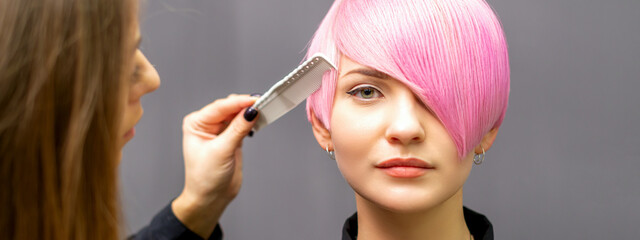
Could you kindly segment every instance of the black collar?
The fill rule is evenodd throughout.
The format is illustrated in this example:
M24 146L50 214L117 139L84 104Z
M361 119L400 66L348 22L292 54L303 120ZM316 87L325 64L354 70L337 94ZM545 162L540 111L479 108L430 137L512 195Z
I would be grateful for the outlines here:
M493 230L492 225L488 219L483 215L467 208L463 206L463 212L465 220L469 230L476 240L493 240ZM342 240L356 240L357 238L358 230L357 213L355 213L346 220L343 227L342 236Z

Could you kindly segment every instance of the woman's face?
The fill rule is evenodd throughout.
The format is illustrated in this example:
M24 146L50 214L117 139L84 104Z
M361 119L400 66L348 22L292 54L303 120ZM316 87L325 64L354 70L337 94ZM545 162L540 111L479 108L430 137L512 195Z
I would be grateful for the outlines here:
M330 140L335 152L337 164L344 177L361 199L395 212L411 212L429 209L444 202L460 191L469 174L472 164L472 154L468 154L464 159L459 160L456 146L441 123L407 86L395 79L376 70L360 64L343 56L340 62L339 75L331 118Z
M126 104L124 112L124 119L121 130L122 141L121 148L134 137L135 133L134 127L143 115L143 111L140 100L142 96L155 90L160 86L160 78L155 68L150 63L140 50L136 48L133 58L134 58L132 75L128 84L128 94L126 94ZM136 36L138 44L140 41L140 34L138 30Z

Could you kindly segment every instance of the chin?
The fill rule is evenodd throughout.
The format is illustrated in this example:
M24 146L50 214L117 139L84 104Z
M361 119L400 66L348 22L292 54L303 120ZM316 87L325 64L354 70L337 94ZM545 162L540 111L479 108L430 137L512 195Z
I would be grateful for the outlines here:
M398 192L387 193L383 192L377 192L369 195L357 194L364 200L375 206L389 211L395 213L413 213L425 211L433 208L441 204L446 198L433 195L426 195L423 193L416 193L406 192L402 193Z
M449 189L433 188L424 186L408 185L403 186L392 186L382 187L378 186L374 188L364 189L355 189L357 195L358 201L364 201L363 204L386 210L393 213L399 213L406 214L423 212L428 211L451 201L456 201L455 196L460 196L459 202L462 202L462 188L454 189Z

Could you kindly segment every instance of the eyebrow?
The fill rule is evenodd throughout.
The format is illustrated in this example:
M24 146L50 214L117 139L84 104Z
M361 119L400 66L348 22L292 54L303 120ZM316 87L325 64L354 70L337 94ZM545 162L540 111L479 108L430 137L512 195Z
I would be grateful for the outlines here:
M373 77L381 79L385 79L389 78L389 75L386 74L377 70L369 68L358 68L353 70L352 70L343 75L342 76L342 77L346 76L350 74L359 74L371 77Z

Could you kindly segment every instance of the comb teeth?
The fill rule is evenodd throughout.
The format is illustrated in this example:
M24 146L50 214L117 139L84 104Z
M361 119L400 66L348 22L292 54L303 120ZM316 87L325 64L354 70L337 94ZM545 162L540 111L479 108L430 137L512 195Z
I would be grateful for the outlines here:
M260 113L259 117L253 129L256 131L276 120L283 115L295 107L320 87L324 73L329 70L336 68L320 54L316 54L303 63L281 80L269 89L261 98L257 100L254 106Z

